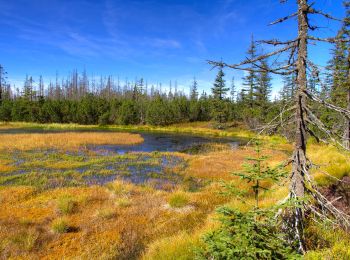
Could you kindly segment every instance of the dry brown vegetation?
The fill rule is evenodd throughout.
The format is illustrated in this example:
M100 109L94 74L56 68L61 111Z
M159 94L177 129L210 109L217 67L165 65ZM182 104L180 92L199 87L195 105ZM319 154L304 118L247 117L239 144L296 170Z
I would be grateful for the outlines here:
M138 134L125 133L107 132L65 132L63 133L41 133L19 134L0 134L0 150L11 150L15 149L20 150L43 149L57 148L58 149L75 149L89 145L99 145L112 144L119 145L143 143L142 137Z
M132 259L139 258L146 252L145 258L153 258L151 251L164 243L169 246L169 239L173 237L178 238L174 246L187 244L186 238L198 242L201 233L212 226L211 216L217 206L231 201L219 193L222 189L216 180L223 179L232 180L231 172L239 169L244 157L254 154L252 149L240 149L232 151L211 152L201 155L186 155L189 165L188 169L183 173L188 177L195 177L214 182L196 192L189 192L179 187L171 192L156 190L148 186L142 187L120 181L116 181L105 186L100 186L69 188L62 188L44 191L22 186L14 187L1 187L0 192L1 209L0 214L0 250L2 258L16 257L28 259L56 259L64 257L68 259L76 258L89 259ZM177 207L172 207L168 204L180 194L186 198L186 203ZM285 158L284 153L273 151L268 151L277 160ZM242 208L247 207L239 201L235 200L230 203ZM186 235L182 241L178 234L198 234L190 239ZM63 232L59 232L53 228L63 228ZM70 209L69 203L74 204L74 210ZM54 224L67 226L61 227L53 227ZM168 252L172 253L169 247Z
M216 149L193 155L170 153L184 158L187 162L187 168L182 171L184 179L197 178L201 180L204 186L198 190L190 192L185 184L180 183L176 188L157 190L150 185L140 186L118 180L103 186L60 188L45 190L28 186L0 186L0 259L148 259L195 259L195 248L200 248L202 235L217 226L215 208L225 204L244 211L250 209L254 199L249 193L244 201L233 197L225 197L219 192L223 191L220 180L234 181L237 187L247 191L247 184L230 173L240 171L244 158L255 155L253 147L243 147L235 150ZM30 141L12 138L5 141L14 148L27 150L28 149L47 148L49 139L53 148L71 149L98 142L118 143L123 142L130 143L142 141L138 135L119 133L85 133L89 135L86 139L82 133L60 133L58 134L30 134ZM328 146L310 145L310 154L327 170L335 176L342 176L348 172L349 164L346 157L340 155L335 149ZM288 158L292 147L281 141L281 138L270 138L264 145L264 154L270 156L268 163L274 165ZM280 183L269 191L261 194L261 207L268 207L283 199L288 193L288 184ZM0 171L8 172L12 161L5 158L0 161ZM68 167L73 162L62 160L62 164L54 165L55 169ZM326 183L330 180L316 171L316 179ZM72 134L80 140L72 145ZM14 134L13 136L25 136L25 134ZM39 137L47 141L35 140ZM101 140L95 137L101 134ZM0 135L4 141L5 135ZM3 142L0 147L4 148Z

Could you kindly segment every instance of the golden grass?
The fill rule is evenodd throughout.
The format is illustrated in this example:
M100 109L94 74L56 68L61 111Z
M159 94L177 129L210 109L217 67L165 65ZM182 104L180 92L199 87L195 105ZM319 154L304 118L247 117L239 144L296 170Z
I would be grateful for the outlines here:
M348 153L344 152L340 152L336 147L329 145L310 145L308 148L308 155L313 163L322 166L318 169L315 169L313 172L314 177L318 184L324 186L336 182L336 178L341 179L345 176L350 176L350 158Z
M195 177L202 178L206 178L210 180L231 180L236 178L231 173L242 170L242 164L246 157L253 156L257 156L253 148L248 147L234 150L229 150L216 152L212 152L207 154L195 156L189 162L189 166L186 170L186 174ZM268 159L270 165L274 165L281 162L288 158L285 154L281 152L269 149L264 150L264 155L270 156L269 161Z
M0 134L0 150L11 150L15 149L24 151L34 149L54 148L61 149L76 149L88 145L103 145L107 144L124 145L135 144L143 142L143 138L137 134L126 133L100 132L66 132L62 133L58 133L12 134Z
M175 154L183 157L188 163L188 167L180 173L186 178L194 177L213 182L196 192L180 192L186 195L191 209L187 211L177 211L166 206L171 198L178 195L179 190L169 192L152 190L152 188L138 186L122 181L115 181L103 187L96 186L88 187L62 188L46 191L39 191L29 187L0 187L0 258L35 259L51 259L55 258L78 259L142 259L146 260L157 259L195 259L195 249L202 245L201 236L219 225L214 210L221 205L228 205L243 211L250 210L255 201L248 193L245 203L238 199L219 195L222 190L219 180L236 181L238 188L247 189L249 185L230 174L240 170L245 157L255 155L253 148L241 148L236 150L215 151L197 155ZM91 135L84 139L81 135L85 133L66 133L79 135L79 141L68 143L72 136L65 139L60 137L54 138L57 134L37 134L47 141L30 139L24 146L25 140L11 140L19 146L13 149L24 150L49 147L67 149L73 149L89 144L92 138L95 144L95 133L86 133ZM327 146L309 145L308 152L313 161L321 164L337 176L342 176L350 171L346 156L341 155L337 150ZM129 127L133 130L143 130L181 132L219 136L244 136L248 137L252 134L243 129L222 131L211 129L208 123L196 123L171 126L167 128L143 126ZM285 151L291 151L291 145L286 144L282 138L276 137L267 138L263 140L270 143L264 144L265 152L270 156L269 165L275 165L288 157ZM283 199L288 193L288 184L274 185L271 191L261 194L260 206L268 207ZM137 135L118 133L100 133L107 136L107 143L126 141L130 143L143 141ZM61 217L65 211L64 217L67 224L75 229L66 233L56 234L52 233L52 223ZM31 124L18 124L4 125L0 124L0 128L22 127L36 127ZM72 198L76 204L73 211L69 210L70 202L65 201L58 205L62 198ZM67 129L67 125L35 125L38 127ZM68 125L68 129L88 129L95 126ZM112 126L108 129L125 130L125 126ZM6 135L0 135L0 148L5 149L1 139ZM316 171L315 176L318 181L322 179ZM54 166L57 168L69 166L63 164ZM2 164L7 165L12 162L4 160ZM46 140L46 135L54 135ZM15 134L7 136L24 136ZM338 243L344 246L341 239ZM57 136L64 135L58 132ZM340 250L335 247L331 250Z
M142 258L142 260L191 260L197 258L195 253L197 248L201 246L200 236L198 233L194 236L193 234L189 234L185 232L181 232L181 233L171 237L167 237L157 241L150 245L146 253Z
M201 122L187 123L177 124L161 127L163 126L139 125L110 125L101 127L97 125L90 125L68 124L47 124L31 123L21 122L1 123L0 121L0 129L30 129L53 130L91 130L104 129L122 131L128 130L139 131L165 132L178 133L186 133L200 135L204 135L222 137L235 137L250 138L254 136L252 132L243 127L235 128L230 128L224 131L223 130L213 129L211 122Z

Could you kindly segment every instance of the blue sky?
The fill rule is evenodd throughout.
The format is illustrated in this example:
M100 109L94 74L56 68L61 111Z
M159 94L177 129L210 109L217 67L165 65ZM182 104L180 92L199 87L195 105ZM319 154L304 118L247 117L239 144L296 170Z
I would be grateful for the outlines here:
M26 74L38 77L42 74L46 80L53 79L57 71L60 76L65 76L75 68L81 71L85 68L89 74L118 76L132 80L136 77L144 77L151 83L161 82L165 84L176 79L181 87L187 88L194 76L198 79L201 89L209 89L216 73L206 64L206 60L211 59L217 60L221 58L225 61L234 63L243 59L252 34L257 39L270 39L274 38L289 39L296 35L295 20L276 26L268 26L269 22L295 11L295 0L290 0L285 4L280 4L278 0L123 0L0 0L0 63L7 69L9 81L20 85ZM338 17L343 17L344 11L340 0L317 0L316 6ZM329 57L327 45L312 48L311 56L317 63L324 64ZM339 24L325 21L312 19L324 28L317 35L334 35L339 28ZM227 81L234 75L239 86L243 72L227 71ZM275 79L275 93L280 85L279 80Z

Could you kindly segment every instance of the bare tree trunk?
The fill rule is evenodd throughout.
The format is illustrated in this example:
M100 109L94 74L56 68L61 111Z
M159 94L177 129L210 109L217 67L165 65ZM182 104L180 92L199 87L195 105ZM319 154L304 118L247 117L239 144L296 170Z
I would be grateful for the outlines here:
M298 32L299 42L297 66L297 85L298 89L296 93L296 129L295 144L293 156L293 161L291 177L290 198L298 200L303 199L305 194L305 175L307 171L306 146L306 127L304 113L304 108L306 105L306 99L304 92L307 87L307 76L306 72L307 50L308 22L307 14L308 8L307 0L298 0ZM303 226L303 211L301 207L296 207L292 215L292 226L294 229L295 240L299 242L299 251L304 253Z
M344 138L344 146L346 149L350 149L350 119L346 117L345 125ZM346 83L347 90L347 108L350 112L350 52L348 55L348 67L347 84Z

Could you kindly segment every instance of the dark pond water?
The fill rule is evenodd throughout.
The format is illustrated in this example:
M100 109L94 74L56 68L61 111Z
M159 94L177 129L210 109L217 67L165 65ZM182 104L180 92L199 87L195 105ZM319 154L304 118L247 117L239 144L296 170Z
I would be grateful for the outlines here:
M43 151L39 150L30 151L23 153L15 153L11 156L15 157L14 164L18 170L3 174L3 179L0 178L0 185L14 185L18 184L33 185L41 183L52 188L61 186L82 185L103 185L116 179L123 179L130 182L141 185L151 183L153 187L162 189L165 187L174 187L178 184L187 185L190 190L194 190L198 187L202 186L202 180L184 177L181 173L187 166L186 161L181 157L171 154L161 154L161 152L173 152L200 153L207 148L206 145L214 143L224 144L233 149L245 142L239 139L206 137L179 134L159 133L147 133L141 132L144 142L136 145L112 145L90 146L89 149L95 151L96 155L92 155L83 150L79 151L70 151L62 152L51 149ZM73 161L72 167L60 169L51 166L52 163L60 164L61 162L67 164L67 161ZM78 167L74 166L76 161L84 163ZM34 163L35 166L25 166L26 163ZM99 163L89 163L93 160L97 160Z
M213 143L218 143L230 145L232 149L237 148L237 146L243 143L243 141L237 139L235 140L231 138L224 138L206 137L190 135L179 134L157 133L138 133L143 137L144 141L143 143L135 145L111 145L91 146L90 149L101 152L112 152L120 154L124 154L130 152L156 152L154 151L163 152L186 152L191 150L191 148L198 147L202 145Z

